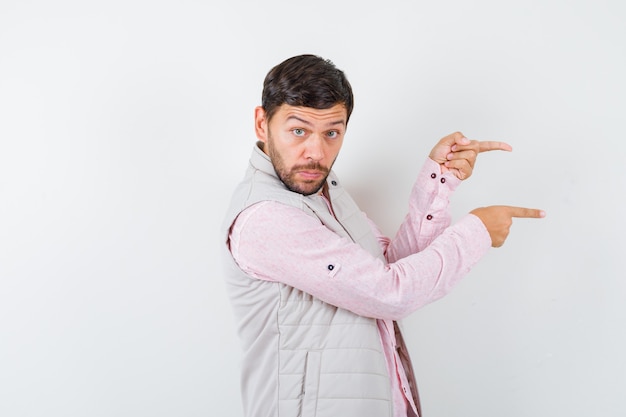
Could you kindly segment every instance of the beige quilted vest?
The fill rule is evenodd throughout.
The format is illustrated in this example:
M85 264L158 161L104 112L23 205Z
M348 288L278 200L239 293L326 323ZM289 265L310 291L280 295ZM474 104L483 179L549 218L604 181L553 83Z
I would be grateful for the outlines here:
M391 417L393 413L389 379L376 320L364 317L325 303L308 294L287 285L255 279L245 274L234 262L227 247L228 230L241 211L257 202L271 200L294 206L317 218L332 231L359 244L374 256L384 259L381 249L364 216L332 172L328 178L329 192L336 218L330 213L324 200L318 195L304 196L288 191L278 178L268 157L255 145L245 178L235 191L223 225L225 278L238 327L243 353L241 385L245 417ZM398 334L398 343L403 343Z

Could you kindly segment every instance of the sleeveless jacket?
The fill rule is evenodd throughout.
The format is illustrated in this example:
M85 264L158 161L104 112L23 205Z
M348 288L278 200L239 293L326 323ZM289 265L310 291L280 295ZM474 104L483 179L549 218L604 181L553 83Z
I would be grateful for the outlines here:
M364 216L352 199L340 185L332 171L327 180L335 218L329 211L325 201L318 195L305 196L289 191L276 175L270 160L259 147L255 146L246 175L234 193L223 224L225 279L238 327L238 332L243 350L241 384L244 415L250 417L393 417L391 386L376 319L364 317L323 302L308 294L285 284L260 280L249 276L237 266L228 249L228 235L231 226L240 212L258 202L270 200L293 206L316 218L332 231L359 244L374 256L384 259L380 246ZM396 325L396 338L401 356L408 355ZM416 391L413 398L418 401Z

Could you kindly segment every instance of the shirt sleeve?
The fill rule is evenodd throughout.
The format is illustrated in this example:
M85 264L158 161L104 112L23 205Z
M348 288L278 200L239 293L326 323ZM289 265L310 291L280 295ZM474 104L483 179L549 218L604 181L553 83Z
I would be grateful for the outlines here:
M230 250L239 267L249 275L258 279L283 283L308 293L323 301L363 316L381 319L399 320L421 307L447 294L450 290L490 248L490 238L483 224L476 216L469 214L442 232L424 250L409 255L388 264L374 256L357 244L332 232L316 219L297 208L271 201L264 201L249 207L240 214L231 228L230 239Z
M389 241L385 254L389 262L393 262L424 249L451 224L451 216L449 210L450 196L461 181L451 173L442 174L439 164L428 157L413 186L409 200L409 209L393 240Z

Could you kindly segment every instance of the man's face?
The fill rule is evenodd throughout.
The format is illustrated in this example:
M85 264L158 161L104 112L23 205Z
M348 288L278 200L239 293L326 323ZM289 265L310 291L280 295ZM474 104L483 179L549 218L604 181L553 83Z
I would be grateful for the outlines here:
M317 109L305 107L297 107L283 104L273 116L268 124L265 112L260 106L255 111L255 125L257 136L265 144L264 151L270 158L277 174L289 190L305 195L314 194L322 188L341 147L347 126L347 112L344 105L338 104L328 109Z

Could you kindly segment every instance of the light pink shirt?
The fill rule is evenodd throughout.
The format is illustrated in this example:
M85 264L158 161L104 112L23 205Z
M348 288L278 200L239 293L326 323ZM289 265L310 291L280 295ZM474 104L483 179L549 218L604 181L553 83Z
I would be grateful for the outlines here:
M405 373L395 348L395 338L392 321L402 319L419 308L444 296L491 247L491 239L482 222L476 216L469 214L450 227L449 196L461 181L449 173L441 174L439 165L428 158L412 190L409 203L409 211L393 240L384 236L373 222L368 220L386 258L386 263L373 256L359 245L334 233L316 219L297 208L272 201L260 202L244 210L237 218L230 232L230 250L239 267L247 274L258 279L283 283L308 293L325 302L360 315L378 319L378 326L392 385L395 417L407 417L407 405L415 409ZM315 272L325 269L332 264L331 281L327 275Z

